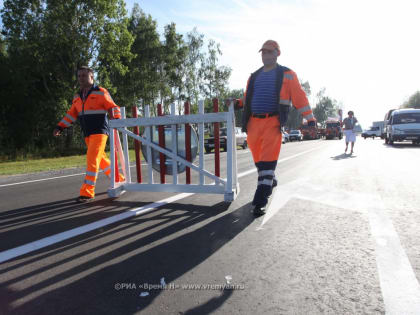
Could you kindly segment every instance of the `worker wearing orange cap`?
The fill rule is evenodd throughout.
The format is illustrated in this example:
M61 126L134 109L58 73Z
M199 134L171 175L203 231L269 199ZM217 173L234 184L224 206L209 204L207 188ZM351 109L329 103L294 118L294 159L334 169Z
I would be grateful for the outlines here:
M307 98L300 84L295 72L277 63L277 59L280 55L280 48L277 42L273 40L267 40L260 49L263 66L252 74L248 80L246 91L243 100L238 100L238 105L244 108L242 128L247 134L247 142L250 148L258 173L258 185L252 203L254 207L253 211L256 216L265 215L265 209L273 188L278 184L275 175L275 170L280 152L282 141L282 135L281 128L285 125L291 105L293 105L308 122L309 127L315 125L315 119Z

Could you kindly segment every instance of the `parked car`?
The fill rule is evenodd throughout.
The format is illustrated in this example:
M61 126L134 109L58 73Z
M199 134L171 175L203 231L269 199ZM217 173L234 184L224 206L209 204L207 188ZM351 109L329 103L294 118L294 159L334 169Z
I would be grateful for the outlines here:
M412 141L413 144L420 144L420 109L400 109L392 112L386 128L387 128L385 140L385 143L393 145L395 141L403 141L407 140Z
M303 136L300 130L291 130L289 134L289 141L295 141L293 140L301 141L303 140Z
M235 127L234 129L236 141L237 146L241 146L244 149L248 148L247 147L247 134L243 132L242 131L240 127ZM227 149L227 128L220 128L219 132L219 136L220 148L224 150L225 152ZM206 139L204 139L204 144L206 153L210 153L214 148L214 135L210 133L210 137Z
M289 139L289 135L286 131L282 131L282 143L285 143L290 141Z
M381 137L381 131L380 126L371 126L370 129L364 131L361 135L364 139L371 137L374 139L376 137Z

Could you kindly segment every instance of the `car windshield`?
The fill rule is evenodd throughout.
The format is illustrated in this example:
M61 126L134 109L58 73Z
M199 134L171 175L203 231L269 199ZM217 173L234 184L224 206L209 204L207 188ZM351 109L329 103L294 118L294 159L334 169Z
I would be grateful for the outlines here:
M299 134L299 131L297 130L293 130L289 133L292 134Z
M392 124L403 124L416 123L420 123L420 112L418 113L404 113L398 114L393 116L392 120Z
M332 128L340 126L339 125L339 123L327 123L327 128Z

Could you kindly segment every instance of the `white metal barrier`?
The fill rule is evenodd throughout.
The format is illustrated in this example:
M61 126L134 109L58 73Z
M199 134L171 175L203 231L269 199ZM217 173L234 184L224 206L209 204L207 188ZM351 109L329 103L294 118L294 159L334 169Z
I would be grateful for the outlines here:
M171 192L178 193L182 192L224 194L224 200L229 202L234 200L239 192L239 185L237 177L235 119L233 101L229 106L229 112L204 113L204 101L199 101L199 114L183 115L175 115L175 104L171 104L171 115L166 116L150 117L150 111L148 105L145 109L145 117L135 118L126 118L125 108L121 108L122 119L110 120L111 184L107 194L111 197L117 197L126 191ZM158 143L152 142L152 126L171 125L172 139L176 139L177 125L181 124L198 124L199 157L197 166L178 155L178 141L173 141L171 150L160 147ZM226 178L221 178L206 170L204 160L204 123L225 122L227 126L227 139ZM131 179L128 144L128 136L140 141L147 146L146 155L148 170L148 183L133 183ZM172 162L172 176L172 183L165 184L155 183L153 179L152 158L152 148L171 158ZM178 181L177 162L182 164L197 172L199 177L197 184L180 184ZM115 170L118 165L115 152L120 152L120 160L125 178L124 182L116 182ZM126 128L140 126L145 127L145 136L139 136ZM122 149L119 140L118 131L122 132L123 143ZM205 177L212 179L213 184L205 184Z

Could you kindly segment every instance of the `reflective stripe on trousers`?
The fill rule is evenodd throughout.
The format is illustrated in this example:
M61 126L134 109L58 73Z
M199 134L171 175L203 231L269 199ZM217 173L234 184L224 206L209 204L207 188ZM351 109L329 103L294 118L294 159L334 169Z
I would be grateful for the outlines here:
M104 134L94 134L85 138L85 142L87 146L87 162L86 173L84 181L80 189L80 196L95 197L95 189L96 179L98 174L99 168L104 169L110 166L110 162L105 153L105 148L108 136Z

